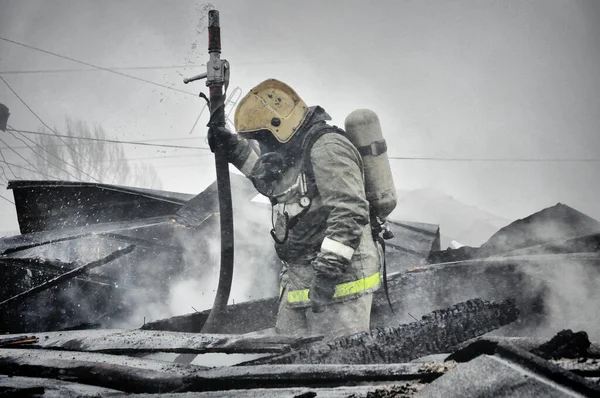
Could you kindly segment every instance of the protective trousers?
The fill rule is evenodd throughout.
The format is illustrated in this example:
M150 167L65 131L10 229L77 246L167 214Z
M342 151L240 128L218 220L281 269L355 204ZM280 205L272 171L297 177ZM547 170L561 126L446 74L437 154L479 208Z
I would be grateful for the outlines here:
M318 313L313 313L311 307L306 307L294 308L289 306L287 300L287 288L283 292L279 307L276 323L276 329L277 333L287 335L323 335L328 338L352 334L370 330L370 316L373 297L373 293L366 293L358 297L345 301L333 303L327 306L324 312Z

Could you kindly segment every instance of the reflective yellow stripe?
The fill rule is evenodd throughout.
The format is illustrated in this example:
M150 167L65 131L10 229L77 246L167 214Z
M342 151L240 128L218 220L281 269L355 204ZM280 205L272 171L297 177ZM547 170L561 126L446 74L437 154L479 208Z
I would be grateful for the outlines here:
M355 281L343 283L336 286L335 291L334 298L346 296L354 294L376 287L380 281L380 274L379 272L368 277ZM308 288L303 290L288 291L287 296L287 300L289 303L308 302L309 300L308 296L309 292Z

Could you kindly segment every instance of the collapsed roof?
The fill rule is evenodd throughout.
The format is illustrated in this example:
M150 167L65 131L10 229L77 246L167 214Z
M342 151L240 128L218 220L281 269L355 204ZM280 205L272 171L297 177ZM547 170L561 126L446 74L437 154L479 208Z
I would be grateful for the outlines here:
M268 336L277 312L277 263L268 236L269 208L252 201L256 193L246 179L232 174L234 205L237 223L237 269L249 271L243 278L256 277L254 297L228 306L218 328L220 335L198 334L209 312L205 310L160 320L137 320L141 330L105 330L118 316L129 317L141 301L131 301L132 296L157 306L167 297L173 275L206 278L217 264L209 264L211 240L217 227L216 186L212 186L197 196L96 184L27 181L12 183L23 235L0 239L0 263L8 277L2 287L2 329L22 333L0 337L0 373L17 377L0 377L0 390L27 393L54 392L62 396L83 396L196 391L203 396L332 396L355 397L490 395L508 391L535 396L593 396L598 394L600 348L586 339L600 340L595 303L600 297L600 262L597 221L561 204L505 227L480 248L461 249L470 256L456 262L456 251L440 251L440 226L391 220L395 237L387 244L389 303L383 292L375 293L370 332L323 342L321 337ZM181 211L193 212L199 228L181 228L174 220ZM546 340L561 329L587 330L587 334L563 332L550 345L559 347L547 358ZM211 353L229 355L230 366L207 367ZM174 363L179 355L191 355L192 364Z

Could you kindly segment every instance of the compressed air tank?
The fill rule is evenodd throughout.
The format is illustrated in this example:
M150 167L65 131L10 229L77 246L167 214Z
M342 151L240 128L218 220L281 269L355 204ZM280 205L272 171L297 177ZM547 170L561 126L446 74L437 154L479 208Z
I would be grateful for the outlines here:
M345 130L349 139L357 148L362 156L364 167L366 197L374 214L384 220L396 207L397 200L395 187L387 153L387 146L383 136L379 120L375 112L367 109L358 109L349 114L345 120Z

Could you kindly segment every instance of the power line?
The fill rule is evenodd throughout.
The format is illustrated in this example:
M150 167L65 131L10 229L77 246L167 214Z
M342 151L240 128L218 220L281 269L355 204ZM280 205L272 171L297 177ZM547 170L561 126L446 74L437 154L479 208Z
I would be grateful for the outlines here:
M28 110L47 128L55 135L58 136L56 132L37 115L37 114L18 94L1 75L0 78L5 84ZM93 168L93 165L86 159L79 154L75 149L71 147L61 138L59 138L73 153L80 157ZM76 167L72 166L81 173L84 174L93 180L100 183L100 181L82 170L76 168Z
M188 64L184 65L151 66L114 67L107 67L103 68L99 67L82 68L60 69L25 70L12 70L0 71L0 75L23 74L34 74L57 73L67 73L94 72L103 71L108 68L110 71L131 70L150 70L173 69L180 69L205 67L207 64ZM236 65L245 66L259 65L280 64L289 65L299 63L296 61L258 61L256 62L236 62ZM25 46L26 45L12 41L8 39L3 39L13 43ZM133 77L128 75L127 75L127 77Z
M190 95L197 96L197 94L183 90L177 89L177 88L158 83L131 75L120 72L112 69L99 66L83 61L78 60L73 58L36 47L22 43L2 37L0 37L0 41L1 40L17 45L36 51L40 52L77 63L93 68L101 70L139 81L156 86L178 92Z
M14 134L12 127L11 126L11 130L6 130L16 139L23 143L29 149L35 154L50 165L59 170L65 173L76 180L82 180L68 171L50 162L49 158L45 158L37 152L29 145L21 139ZM47 150L36 142L28 137L21 133L22 136L44 151L48 154L60 161L73 168L76 170L79 170L74 166L68 162L60 158L53 153Z
M65 73L88 72L96 72L100 70L96 68L78 68L76 69L56 69L34 70L14 70L0 71L0 74L4 75L19 74L34 74L57 73ZM186 65L179 65L157 66L144 66L122 67L114 67L106 68L113 71L126 70L153 70L176 69L194 68L205 67L205 64L190 64Z
M23 166L16 164L12 163L2 160L0 163L3 163L7 165L8 166L16 167L27 171L39 174L43 176L45 175L41 173L40 172ZM16 179L16 176L15 177Z
M4 143L6 145L18 156L23 160L30 166L34 168L39 174L43 175L48 178L53 178L48 175L44 173L43 173L34 165L27 159L15 150L13 149L8 145L7 145L5 141L0 138L0 142ZM16 179L16 174L15 177Z
M0 195L0 199L1 198L6 201L14 205L15 203L12 201L8 199L2 195Z
M3 154L1 150L0 151L0 157L1 157L3 162L6 163L9 170L13 174L14 178L17 178L16 174L13 169L12 171L11 165L6 162L6 159ZM3 167L1 167L1 171L3 176L8 180L8 175L7 177L6 172Z
M389 156L390 160L424 161L434 161L457 162L506 162L510 163L525 162L537 163L548 162L583 162L596 163L600 162L600 159L592 158L585 159L575 158L498 158L453 158L431 157L403 157Z
M174 141L197 140L205 140L207 136L200 136L196 137L191 137L169 138L164 138L150 139L135 141L140 143L153 142ZM100 145L107 144L105 145L114 144L111 142L101 143L95 142L91 142L87 143L83 143L73 144L77 147L88 145ZM51 144L44 147L59 147L66 146L65 144ZM21 146L14 146L11 148L18 149L27 149L27 147ZM0 145L0 149L8 149L8 147L1 147ZM12 131L16 131L14 128Z
M111 160L101 161L98 163L114 163L125 162L145 160L158 159L181 158L196 158L200 156L211 156L213 153L201 153L203 154L183 155L177 155L155 156L142 157L132 158L128 158L116 160Z
M29 134L47 136L53 136L63 138L81 140L110 143L126 144L135 145L157 147L185 149L206 150L210 150L210 148L204 147L187 146L181 145L159 144L155 144L146 142L138 141L124 141L107 139L103 139L87 137L73 136L61 134L54 134L39 132L24 130L16 130L11 128L7 128L7 130L18 131L24 134Z

